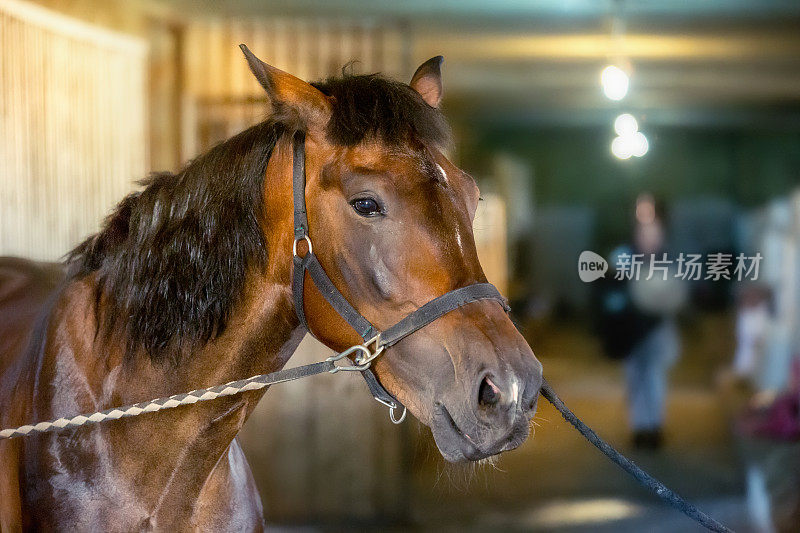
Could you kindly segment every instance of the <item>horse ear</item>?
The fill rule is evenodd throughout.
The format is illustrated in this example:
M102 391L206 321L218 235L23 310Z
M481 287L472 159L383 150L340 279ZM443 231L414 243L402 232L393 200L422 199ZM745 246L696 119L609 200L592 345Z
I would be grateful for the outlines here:
M443 62L443 56L440 55L432 58L420 65L413 76L409 85L422 96L426 103L433 107L438 108L442 99L443 91L441 76L441 66Z
M279 104L287 106L300 114L302 118L311 123L324 119L326 124L330 114L330 101L323 93L308 83L294 76L263 62L252 53L246 45L240 44L241 49L246 57L251 71L269 96L273 104Z

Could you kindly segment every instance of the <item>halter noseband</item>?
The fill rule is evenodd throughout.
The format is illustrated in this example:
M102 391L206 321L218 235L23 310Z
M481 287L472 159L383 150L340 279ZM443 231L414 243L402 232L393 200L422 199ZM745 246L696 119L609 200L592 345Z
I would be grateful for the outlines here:
M313 335L308 325L304 310L303 295L305 272L309 272L312 281L335 311L358 333L365 342L354 346L336 355L336 360L352 355L353 366L336 366L332 372L343 370L360 371L366 382L375 400L390 408L390 418L395 423L401 423L406 416L406 408L382 386L370 368L371 363L388 348L449 312L475 301L489 299L497 300L505 310L509 310L506 301L495 287L488 283L477 283L453 290L428 302L402 319L394 325L381 332L354 308L334 285L313 252L309 231L305 198L305 133L296 132L293 139L293 190L294 224L293 259L294 264L293 283L293 294L296 312L301 323ZM309 250L301 257L297 252L297 244L305 240ZM394 411L400 408L404 410L399 419L395 418Z

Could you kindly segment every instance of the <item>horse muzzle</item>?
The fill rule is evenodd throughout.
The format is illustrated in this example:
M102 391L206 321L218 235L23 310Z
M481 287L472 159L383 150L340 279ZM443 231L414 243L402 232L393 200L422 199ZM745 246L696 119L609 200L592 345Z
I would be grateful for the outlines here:
M542 381L541 364L534 358L530 358L531 363L524 374L513 374L504 378L496 372L483 372L478 377L467 402L457 401L448 406L447 397L435 402L431 428L437 446L445 459L451 462L475 461L516 448L526 440L530 432L530 423L535 413Z

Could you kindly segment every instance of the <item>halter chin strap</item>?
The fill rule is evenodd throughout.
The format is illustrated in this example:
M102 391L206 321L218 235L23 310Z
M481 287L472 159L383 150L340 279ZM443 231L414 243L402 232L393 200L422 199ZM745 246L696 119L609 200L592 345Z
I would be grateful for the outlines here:
M328 276L314 253L309 231L305 197L306 178L305 173L305 133L296 132L293 139L293 204L294 208L293 277L293 294L296 312L301 323L312 334L305 315L303 299L305 272L309 273L312 281L334 310L366 341L339 354L339 358L353 355L353 366L336 366L333 372L344 370L360 371L375 399L390 408L390 417L395 424L402 422L406 414L406 408L382 386L370 368L371 363L388 348L449 312L475 301L489 299L498 301L505 310L509 310L506 301L495 287L488 283L477 283L451 291L428 302L389 328L381 332L354 308L335 286ZM299 256L297 248L300 241L307 241L308 252ZM399 419L395 417L394 411L402 408L402 414Z

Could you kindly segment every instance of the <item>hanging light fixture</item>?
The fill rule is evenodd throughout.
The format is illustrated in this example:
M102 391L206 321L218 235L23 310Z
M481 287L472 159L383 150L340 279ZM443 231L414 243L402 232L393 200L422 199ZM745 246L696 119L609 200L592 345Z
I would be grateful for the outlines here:
M618 136L614 138L611 144L611 151L614 156L620 159L624 160L634 157L641 157L645 155L649 148L649 143L645 135L638 130L638 124L635 118L630 113L625 113L618 116L614 122L614 128Z
M609 43L607 51L608 65L603 68L600 74L600 82L605 96L614 101L620 101L627 95L630 83L630 65L627 59L625 39L626 26L624 16L624 0L614 0L609 19L610 30Z
M614 0L614 11L611 20L609 59L610 64L603 69L600 76L601 86L606 97L614 101L620 101L627 95L630 84L630 63L626 59L624 39L625 31L625 22L623 14L623 0ZM649 149L649 142L643 133L639 131L639 126L635 117L629 113L624 113L617 116L613 125L617 136L611 142L611 151L614 156L622 160L626 160L632 157L643 157Z
M629 86L629 76L624 70L617 66L613 65L609 65L602 70L601 75L601 83L605 96L611 100L618 101L623 99L627 94Z

